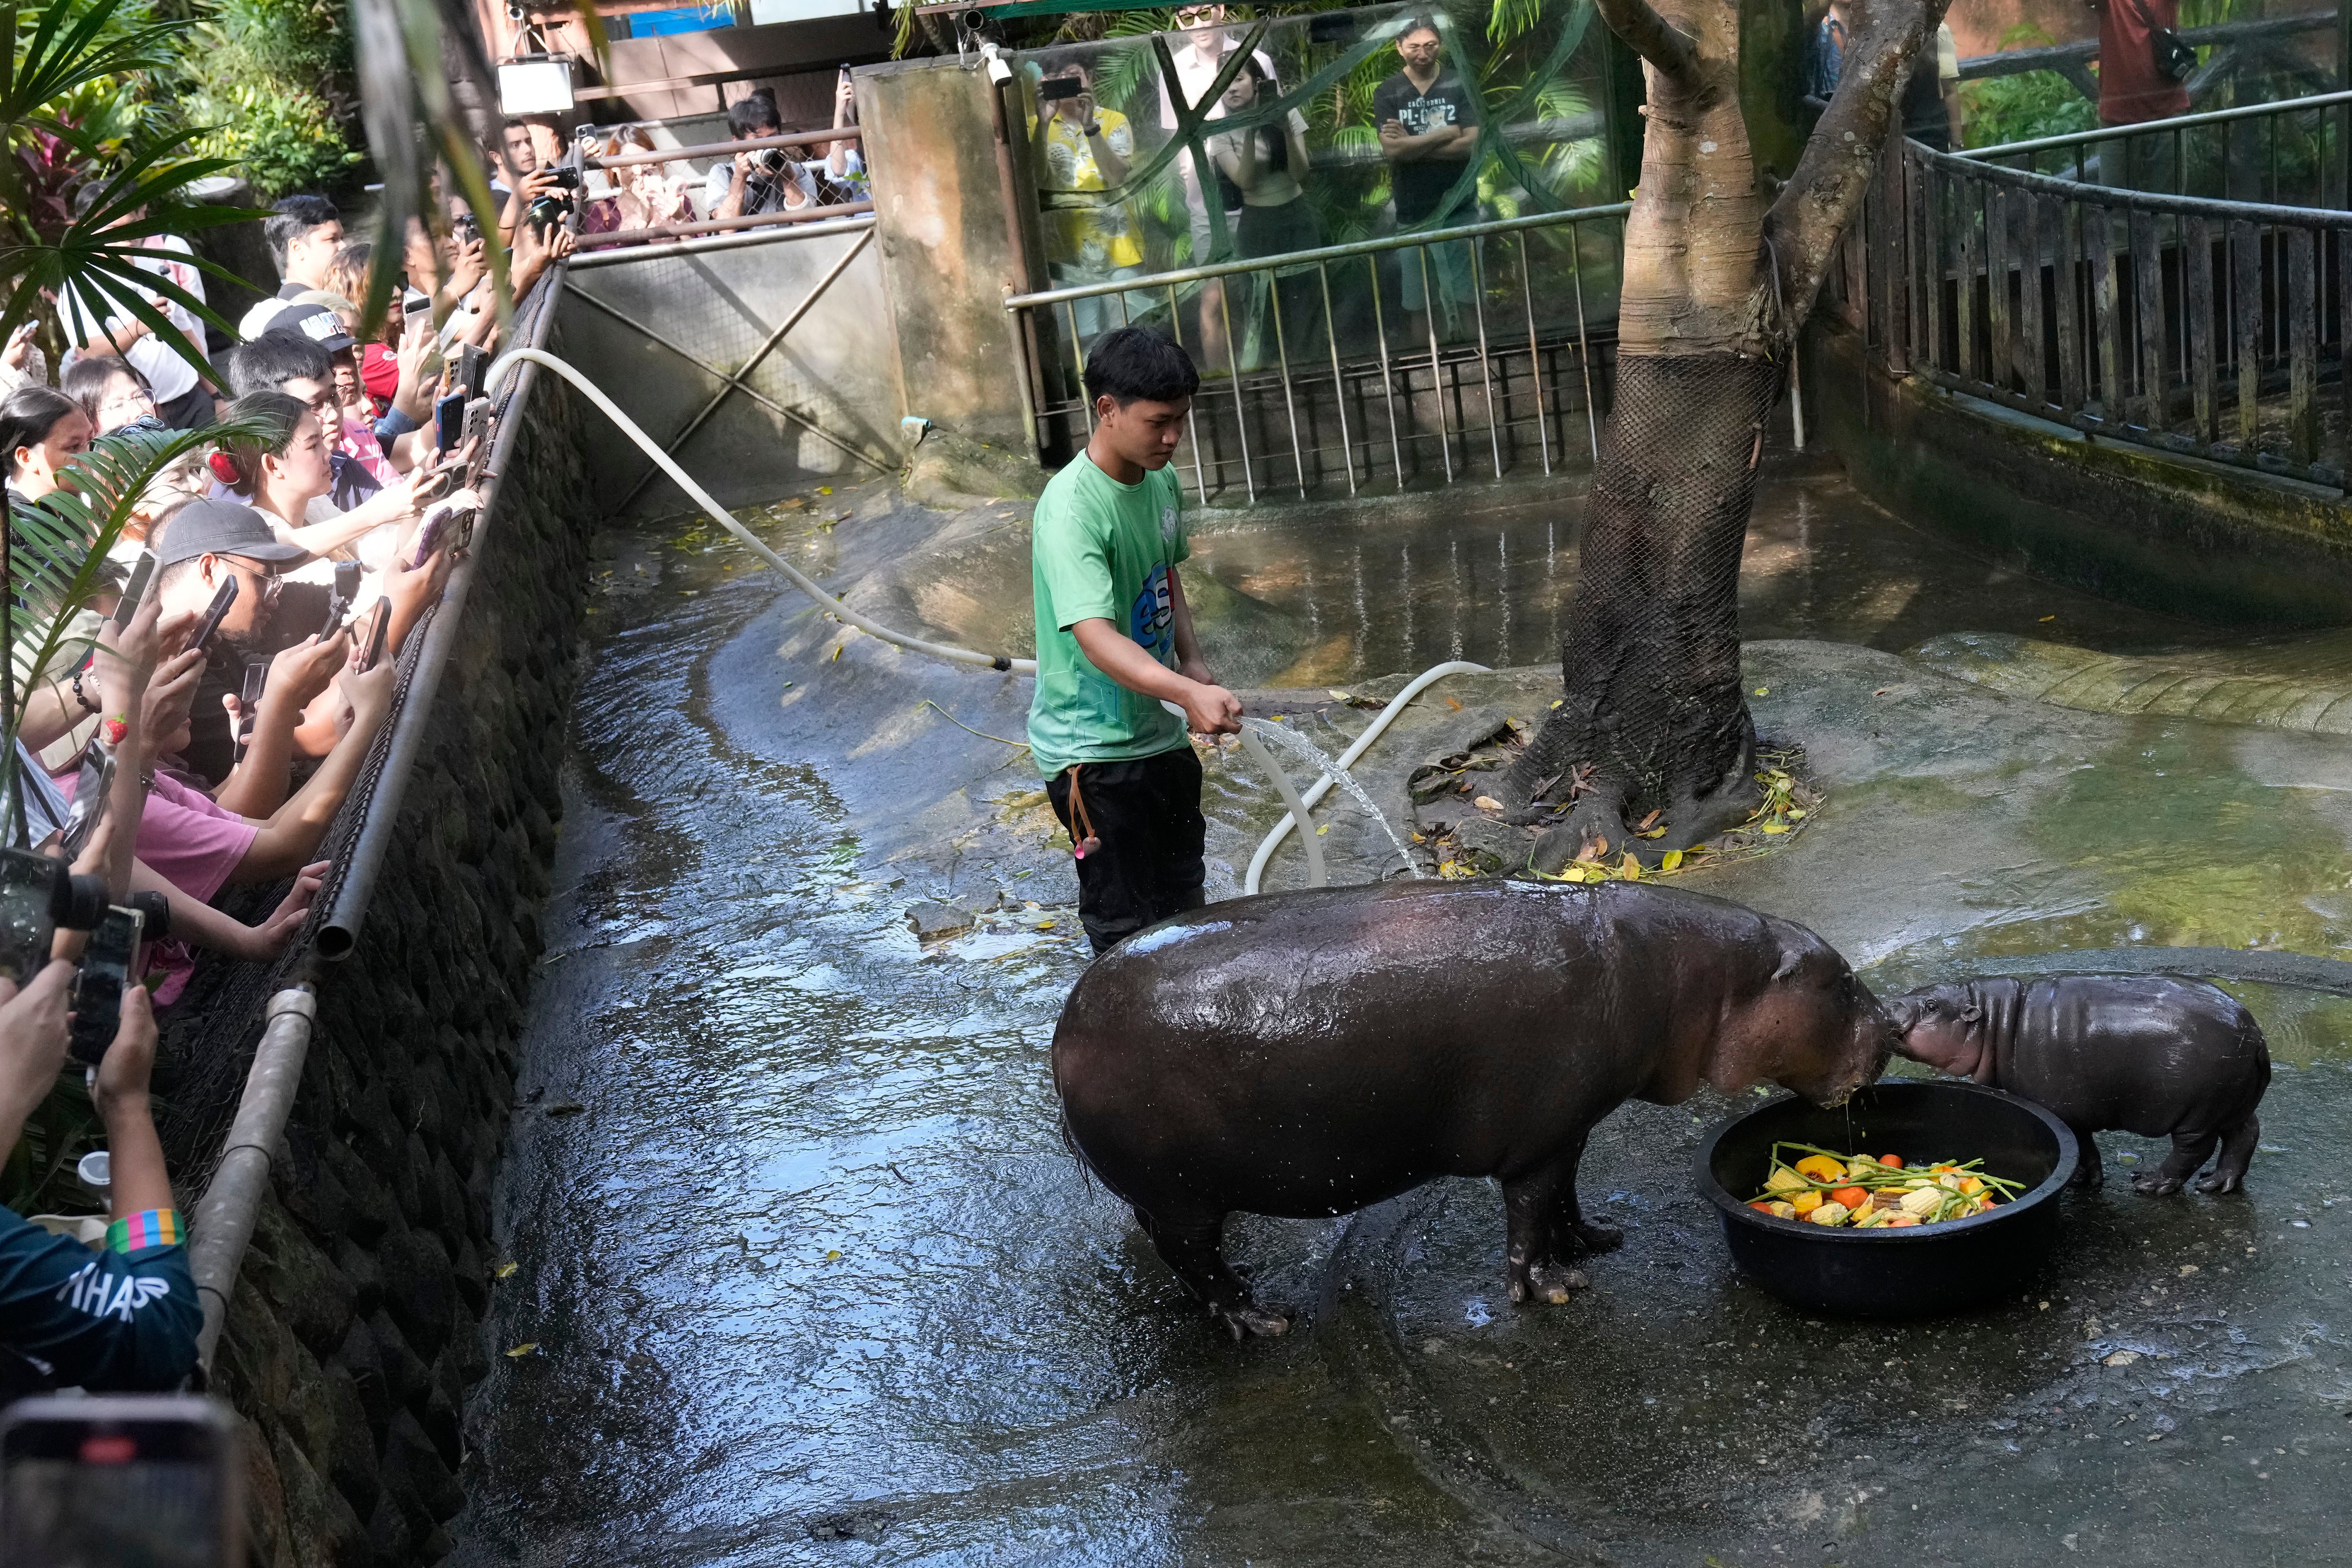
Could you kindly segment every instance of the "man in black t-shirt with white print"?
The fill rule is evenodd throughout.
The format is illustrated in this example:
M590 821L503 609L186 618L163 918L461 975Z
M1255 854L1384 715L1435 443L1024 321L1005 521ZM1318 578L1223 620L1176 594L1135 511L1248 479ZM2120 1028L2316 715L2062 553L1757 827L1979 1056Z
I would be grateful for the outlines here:
M1395 42L1404 68L1375 89L1372 111L1383 156L1390 161L1397 226L1402 231L1434 218L1436 226L1475 221L1475 194L1447 213L1440 210L1475 157L1481 117L1476 89L1443 63L1442 38L1433 24L1418 18L1399 34ZM1471 261L1462 244L1401 252L1404 307L1414 313L1426 309L1423 283L1423 258L1447 310L1469 300Z

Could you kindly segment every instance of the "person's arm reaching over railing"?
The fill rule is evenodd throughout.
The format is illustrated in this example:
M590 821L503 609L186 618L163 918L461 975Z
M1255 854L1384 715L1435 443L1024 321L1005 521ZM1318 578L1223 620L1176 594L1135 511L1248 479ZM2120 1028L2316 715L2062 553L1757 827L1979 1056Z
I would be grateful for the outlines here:
M283 805L288 795L295 733L310 702L332 688L336 677L350 659L351 645L348 636L342 631L322 643L315 636L273 657L246 752L214 795L217 804L244 816L265 817ZM233 727L244 719L241 700L233 692L223 697Z
M389 712L398 668L389 656L373 670L345 673L341 682L352 703L352 726L299 791L265 821L255 823L256 833L242 859L227 878L228 886L265 884L296 873L314 854L358 775L375 736Z
M260 925L247 925L183 889L142 860L133 860L131 881L132 891L161 893L168 901L170 939L243 962L268 963L282 955L299 932L331 862L315 862L300 868L288 894Z

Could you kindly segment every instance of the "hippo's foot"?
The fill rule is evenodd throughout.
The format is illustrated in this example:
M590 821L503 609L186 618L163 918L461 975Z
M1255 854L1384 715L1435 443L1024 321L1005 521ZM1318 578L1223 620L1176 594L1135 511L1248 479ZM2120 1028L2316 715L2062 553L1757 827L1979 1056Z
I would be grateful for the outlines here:
M2098 1163L2087 1160L2079 1163L2068 1184L2072 1187L2088 1190L2102 1187L2104 1180L2103 1169Z
M2170 1196L2182 1191L2182 1179L2160 1171L2138 1174L2133 1178L2133 1185L2136 1191L2145 1195L2157 1196Z
M2226 1173L2218 1167L2215 1171L2198 1180L2193 1184L2196 1190L2201 1194L2219 1194L2241 1191L2242 1184L2242 1174L2231 1173Z
M1286 1333L1290 1320L1286 1315L1264 1309L1251 1300L1244 1300L1235 1304L1211 1307L1211 1316L1223 1325L1237 1343L1250 1337L1276 1337Z
M1555 1262L1530 1266L1510 1281L1510 1295L1515 1303L1565 1305L1572 1293L1589 1288L1590 1280L1584 1271Z
M1623 1231L1619 1227L1597 1221L1584 1221L1566 1227L1568 1237L1586 1252L1596 1253L1613 1251L1622 1247L1625 1238Z

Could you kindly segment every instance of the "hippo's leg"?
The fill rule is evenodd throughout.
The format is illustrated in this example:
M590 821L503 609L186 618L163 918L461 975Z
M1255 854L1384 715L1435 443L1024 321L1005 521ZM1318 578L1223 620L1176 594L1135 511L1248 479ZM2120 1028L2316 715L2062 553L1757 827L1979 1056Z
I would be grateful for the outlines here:
M1286 1332L1289 1323L1285 1316L1261 1309L1253 1300L1248 1286L1222 1254L1223 1215L1204 1221L1182 1222L1156 1217L1138 1208L1135 1215L1163 1260L1207 1310L1237 1342L1249 1335L1274 1336Z
M2200 1169L2213 1152L2219 1135L2211 1132L2175 1132L2172 1136L2173 1150L2158 1171L2135 1176L2133 1184L2138 1192L2151 1195L2170 1195L2179 1192L2187 1179Z
M2086 1188L2097 1188L2103 1184L2104 1174L2101 1154L2092 1130L2078 1127L2074 1129L2077 1139L2079 1153L2078 1165L2070 1185Z
M1625 1238L1621 1228L1584 1218L1575 1188L1576 1174L1585 1146L1585 1137L1580 1137L1561 1163L1564 1173L1556 1202L1556 1223L1561 1244L1594 1253L1611 1251L1622 1247Z
M2250 1115L2222 1133L2220 1155L2212 1172L2196 1184L2199 1191L2210 1194L2231 1193L2239 1190L2259 1141L2259 1121L2254 1116Z
M1573 1161L1559 1163L1504 1185L1507 1225L1507 1266L1509 1294L1513 1302L1566 1303L1570 1292L1589 1285L1586 1275L1564 1263L1560 1254L1577 1240L1574 1228Z

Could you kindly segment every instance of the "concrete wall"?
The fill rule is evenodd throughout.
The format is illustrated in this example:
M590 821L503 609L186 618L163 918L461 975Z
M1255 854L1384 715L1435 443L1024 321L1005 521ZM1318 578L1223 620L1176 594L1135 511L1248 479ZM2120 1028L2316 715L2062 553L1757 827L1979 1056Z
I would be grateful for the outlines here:
M268 1568L363 1568L436 1562L450 1547L441 1525L462 1507L463 1399L487 1368L478 1329L494 1282L488 1194L513 1101L514 1045L541 943L538 923L562 802L558 782L576 674L572 651L585 605L586 539L596 520L578 425L559 381L542 376L481 548L480 570L401 813L399 847L384 865L355 956L325 973L303 1082L230 1307L215 1367L216 1387L249 1422L254 1562Z
M858 102L879 227L883 280L893 309L908 410L950 429L993 443L1026 440L1013 337L1003 295L1038 288L1010 235L987 72L944 59L925 59L869 68L857 71ZM1034 214L1034 197L1025 183L1025 160L1015 158L1015 211Z
M580 366L654 437L667 445L724 383L598 306L609 306L707 364L735 372L864 233L836 232L698 253L647 247L615 265L573 268L559 310L551 350ZM901 458L898 361L876 236L751 374L751 386L828 432L832 440L735 391L678 450L678 460L725 503L765 500L823 478L894 471ZM611 511L652 464L591 410L587 461L595 492ZM630 502L631 514L656 514L691 505L670 479L659 476ZM842 444L874 459L861 463Z
M1897 380L1865 363L1854 333L1823 311L1808 332L1803 365L1808 423L1842 456L1856 486L1906 520L1942 530L2000 559L2021 562L2038 573L2127 603L2215 621L2288 626L2352 624L2352 510L2337 492L2115 441L2099 440L1973 400L1953 398L1915 379Z

